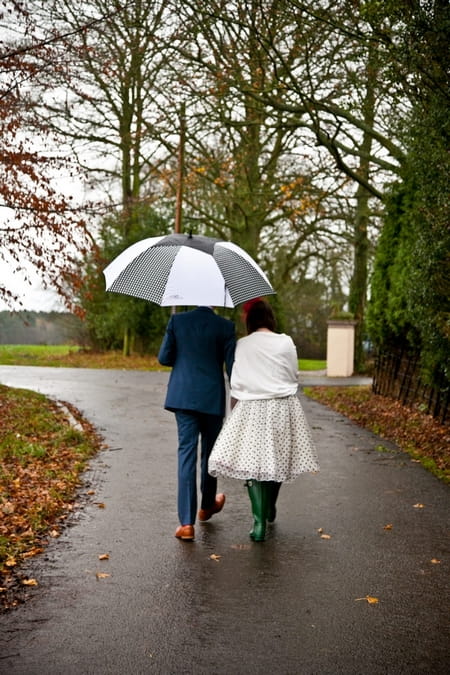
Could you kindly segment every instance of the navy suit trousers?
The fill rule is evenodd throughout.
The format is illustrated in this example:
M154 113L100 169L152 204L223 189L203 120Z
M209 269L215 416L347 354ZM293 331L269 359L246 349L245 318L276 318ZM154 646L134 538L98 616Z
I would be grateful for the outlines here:
M201 473L201 508L211 508L215 503L217 484L217 479L208 474L208 460L217 437L222 427L223 417L194 411L179 410L175 411L178 433L178 514L181 525L195 524L197 509L197 463L199 438L201 438L201 455L200 459Z

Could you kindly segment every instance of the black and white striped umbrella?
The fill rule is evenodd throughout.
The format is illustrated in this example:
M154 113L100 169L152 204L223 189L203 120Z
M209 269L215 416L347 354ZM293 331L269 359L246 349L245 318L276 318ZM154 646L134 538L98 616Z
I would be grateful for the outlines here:
M125 294L155 302L161 306L197 305L233 307L250 299L275 293L266 276L256 262L240 247L230 242L199 235L174 234L143 239L127 248L105 268L106 290Z

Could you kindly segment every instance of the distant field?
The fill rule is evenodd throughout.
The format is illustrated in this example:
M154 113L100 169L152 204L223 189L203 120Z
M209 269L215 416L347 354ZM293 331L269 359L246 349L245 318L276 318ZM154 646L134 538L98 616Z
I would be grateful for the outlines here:
M125 358L120 351L94 352L72 345L0 345L0 365L13 365L59 367L99 368L110 369L145 370L161 370L165 369L159 365L155 356L143 356L135 354ZM299 370L320 370L326 368L326 361L300 359L299 364Z
M3 365L49 365L49 361L63 357L71 354L75 354L81 349L77 346L67 345L0 345L0 363Z
M162 370L155 357L135 355L124 357L120 351L95 352L72 345L0 345L0 365L11 365L34 366L111 369L146 370Z

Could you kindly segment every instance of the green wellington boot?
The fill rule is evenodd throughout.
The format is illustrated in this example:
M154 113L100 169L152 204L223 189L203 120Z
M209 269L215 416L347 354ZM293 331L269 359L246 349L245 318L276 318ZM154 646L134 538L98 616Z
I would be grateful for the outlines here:
M269 502L268 506L267 519L269 523L274 523L276 516L276 503L281 485L281 482L269 481L267 483L267 487L269 494Z
M269 502L268 499L268 487L267 482L256 481L252 479L247 481L247 485L249 496L251 503L254 522L253 528L250 532L250 537L255 541L260 542L265 540L266 522Z

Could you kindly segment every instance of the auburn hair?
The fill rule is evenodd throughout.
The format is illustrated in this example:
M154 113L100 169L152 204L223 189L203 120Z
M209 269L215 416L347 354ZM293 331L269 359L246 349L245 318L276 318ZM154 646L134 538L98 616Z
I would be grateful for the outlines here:
M266 328L275 333L276 327L276 320L272 309L269 303L264 300L257 300L251 304L245 317L247 332L249 334L254 332L260 328Z

